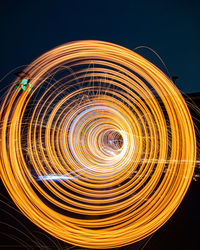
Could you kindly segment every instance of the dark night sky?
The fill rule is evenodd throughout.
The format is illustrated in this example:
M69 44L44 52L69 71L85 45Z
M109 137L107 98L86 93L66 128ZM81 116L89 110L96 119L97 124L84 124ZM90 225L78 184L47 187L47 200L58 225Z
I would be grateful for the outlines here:
M196 0L184 0L146 1L142 0L136 1L132 0L126 1L127 0L75 1L62 0L64 1L49 1L43 0L37 1L15 0L2 0L0 8L1 51L0 66L1 66L0 77L2 77L9 71L17 66L27 64L46 51L64 43L75 40L92 39L108 41L133 49L138 46L143 45L148 46L155 50L161 56L168 67L170 74L179 76L177 83L180 90L186 93L200 91L199 79L200 37L199 26L200 28L200 1ZM137 51L148 58L158 66L162 66L155 56L145 50Z
M188 0L161 1L127 0L74 1L62 0L49 1L43 0L37 1L25 0L2 0L0 4L0 26L1 34L0 45L1 49L0 66L0 78L17 66L28 64L43 53L55 47L64 43L76 40L92 39L108 41L124 46L131 49L141 45L148 46L155 50L163 59L167 66L171 75L178 75L179 78L176 83L179 89L185 93L200 92L199 76L200 40L200 1ZM164 249L199 249L199 247L200 203L198 199L200 192L200 183L193 182L183 202L172 218L154 235L145 248L145 250ZM140 50L139 53L154 63L164 71L164 68L156 57L151 52L144 50ZM32 228L31 223L25 218L23 223L25 223ZM9 216L4 218L10 224L12 220ZM123 249L135 249L131 246ZM5 243L8 239L4 239ZM33 231L38 229L33 228Z

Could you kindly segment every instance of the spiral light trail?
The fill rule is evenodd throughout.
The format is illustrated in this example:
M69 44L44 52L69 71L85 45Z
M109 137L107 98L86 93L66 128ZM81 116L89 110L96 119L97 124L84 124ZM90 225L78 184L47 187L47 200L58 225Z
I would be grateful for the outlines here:
M32 94L27 91L18 92L14 87L18 79L13 84L2 104L0 113L1 123L0 135L1 155L0 173L3 181L11 197L22 212L35 224L60 240L79 246L97 249L118 247L136 242L150 235L163 225L175 211L182 200L188 188L192 178L196 159L196 139L192 119L186 104L178 89L167 76L151 63L136 53L125 48L111 43L96 41L77 41L60 46L46 53L37 59L24 70L31 75Z

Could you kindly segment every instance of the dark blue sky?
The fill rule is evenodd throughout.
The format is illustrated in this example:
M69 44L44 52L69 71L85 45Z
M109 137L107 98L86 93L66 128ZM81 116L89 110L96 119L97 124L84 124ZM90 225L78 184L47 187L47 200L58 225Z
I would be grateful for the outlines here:
M155 50L163 59L167 66L171 75L178 75L179 78L176 83L180 90L186 93L193 92L200 92L200 86L199 75L200 65L199 61L200 55L200 1L196 0L180 0L148 1L140 0L136 1L132 0L99 0L87 1L65 0L61 1L57 0L51 1L42 0L38 1L25 0L2 0L0 8L0 23L1 37L0 42L1 48L0 67L1 65L0 79L9 71L15 67L29 63L41 54L54 47L73 40L92 39L102 40L111 42L133 49L138 46L143 45L148 46ZM151 53L141 49L139 53L149 59L163 70L164 69L158 59Z

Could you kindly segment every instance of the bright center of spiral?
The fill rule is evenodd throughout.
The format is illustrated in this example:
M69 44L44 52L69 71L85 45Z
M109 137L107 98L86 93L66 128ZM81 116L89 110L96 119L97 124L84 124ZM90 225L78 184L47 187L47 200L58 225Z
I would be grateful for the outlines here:
M73 112L69 115L63 128L63 142L65 153L70 165L76 166L78 172L88 173L91 177L96 176L100 176L104 177L116 174L128 166L128 162L133 158L133 154L135 147L135 142L133 134L133 130L130 124L130 119L123 109L122 111L119 106L115 104L115 100L114 98L110 101L103 97L96 100L91 99L90 102L86 102L79 106L73 108Z
M102 147L104 152L110 155L116 155L120 153L122 149L123 143L123 138L121 134L117 131L113 129L109 129L104 131L102 137Z

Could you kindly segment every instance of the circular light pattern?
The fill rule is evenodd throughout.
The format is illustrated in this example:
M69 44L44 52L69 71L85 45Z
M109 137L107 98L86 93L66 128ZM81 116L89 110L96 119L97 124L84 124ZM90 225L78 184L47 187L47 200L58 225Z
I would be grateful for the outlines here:
M118 247L136 242L150 235L165 223L174 212L182 200L188 188L192 178L196 159L196 142L192 119L185 102L179 91L167 76L156 67L138 54L123 47L110 43L98 41L79 41L62 45L44 54L29 65L25 71L31 75L31 84L33 91L17 91L14 87L18 80L16 80L3 102L1 108L1 128L0 132L1 158L1 177L11 197L22 212L35 224L59 239L78 246L97 249Z

